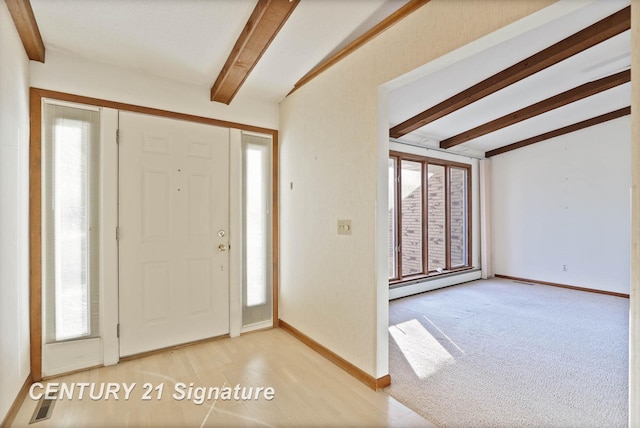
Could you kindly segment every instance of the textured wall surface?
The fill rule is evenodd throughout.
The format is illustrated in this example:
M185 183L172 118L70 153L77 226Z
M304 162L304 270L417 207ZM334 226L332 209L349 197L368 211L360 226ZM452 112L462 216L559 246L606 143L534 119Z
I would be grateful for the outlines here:
M548 5L553 1L460 1L434 0L423 7L320 75L284 100L280 110L281 176L281 252L280 318L368 373L377 376L384 375L385 361L377 362L377 354L384 360L385 346L378 347L378 331L386 321L378 323L378 307L376 219L378 160L377 87L395 78ZM352 219L352 236L336 235L337 219ZM381 273L386 278L386 267Z
M628 294L629 290L630 203L631 167L629 160L631 147L630 117L626 116L615 120L500 155L492 157L494 242L495 272L499 274Z
M278 127L278 106L273 103L244 99L239 95L229 106L209 100L209 86L192 85L160 77L140 71L134 71L91 61L75 56L67 55L54 50L48 50L45 64L35 62L31 63L30 76L32 87L41 88L91 97L161 109L274 129Z
M29 165L28 161L29 145L29 62L6 5L3 0L0 4L0 325L2 329L0 333L0 422L4 419L29 373L29 254L28 231Z
M630 427L640 426L640 0L632 0L632 116L632 199L631 258L630 327Z

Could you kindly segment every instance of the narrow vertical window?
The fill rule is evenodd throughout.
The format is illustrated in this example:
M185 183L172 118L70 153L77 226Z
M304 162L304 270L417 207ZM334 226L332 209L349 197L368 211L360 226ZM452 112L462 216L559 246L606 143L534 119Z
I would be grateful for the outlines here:
M418 162L402 160L401 165L401 196L402 200L401 207L401 250L402 260L401 271L403 276L407 276L422 273L423 269L423 184L422 163Z
M446 268L446 198L445 167L441 165L428 164L428 169L428 241L428 255L429 259L428 266L428 271L441 271Z
M99 251L98 214L98 177L99 111L49 104L44 104L45 141L44 154L45 190L43 210L45 235L45 263L44 267L45 287L46 338L48 343L98 336L98 272Z
M467 265L468 261L467 258L468 250L467 246L468 210L467 203L468 199L467 194L467 170L462 168L449 167L450 199L450 223L451 257L451 267L454 268Z
M388 268L388 275L389 279L397 278L397 250L398 246L397 237L397 173L397 160L394 158L389 158L388 171L389 200L388 201L388 236L389 242L388 255L389 259Z
M246 302L247 306L263 305L266 301L267 266L265 258L266 253L267 209L267 199L265 177L266 173L265 162L265 147L248 144L245 152L246 158L245 190L246 200L246 220L245 224L246 238L246 250L247 266L246 275L247 291Z
M271 319L271 297L272 293L271 286L271 216L270 208L271 204L271 166L271 138L247 134L242 135L243 152L243 263L243 325L246 326Z

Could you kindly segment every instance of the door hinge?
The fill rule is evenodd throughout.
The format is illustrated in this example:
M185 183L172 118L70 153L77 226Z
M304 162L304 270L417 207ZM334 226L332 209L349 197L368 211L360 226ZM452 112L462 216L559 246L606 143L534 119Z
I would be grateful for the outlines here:
M116 227L116 240L119 241L120 237L120 231L119 227Z
M118 323L116 328L117 332L117 337L120 338L120 324Z
M116 143L119 144L120 142L120 131L118 128L116 131Z

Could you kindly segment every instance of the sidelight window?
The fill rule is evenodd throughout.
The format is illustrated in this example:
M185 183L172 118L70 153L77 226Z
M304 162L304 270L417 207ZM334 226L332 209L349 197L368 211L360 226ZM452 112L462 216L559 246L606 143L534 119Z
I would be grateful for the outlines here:
M93 337L98 335L98 310L99 306L98 291L99 230L98 226L99 128L99 111L49 103L44 104L44 197L43 209L45 245L44 260L46 330L46 343Z
M272 296L271 241L272 237L271 222L271 153L272 141L270 137L243 133L242 137L243 175L243 203L244 207L243 222L243 326L247 326L270 320L272 316Z

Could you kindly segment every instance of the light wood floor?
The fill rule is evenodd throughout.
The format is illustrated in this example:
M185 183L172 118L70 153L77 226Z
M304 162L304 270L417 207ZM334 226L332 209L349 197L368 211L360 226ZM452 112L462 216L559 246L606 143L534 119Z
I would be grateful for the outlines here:
M124 401L124 392L119 393L120 400L92 400L88 398L56 401L51 419L35 423L34 428L58 427L169 426L193 427L214 426L361 426L433 427L430 423L383 392L374 392L281 329L273 329L187 347L121 363L115 366L99 368L54 379L49 382L124 382L137 384L128 401ZM187 400L179 401L172 398L176 382L208 387L261 386L275 388L275 397L271 402L262 398L258 401L212 400L199 405ZM12 426L17 427L27 426L37 403L27 396ZM162 400L141 401L145 381L155 385L165 383Z

